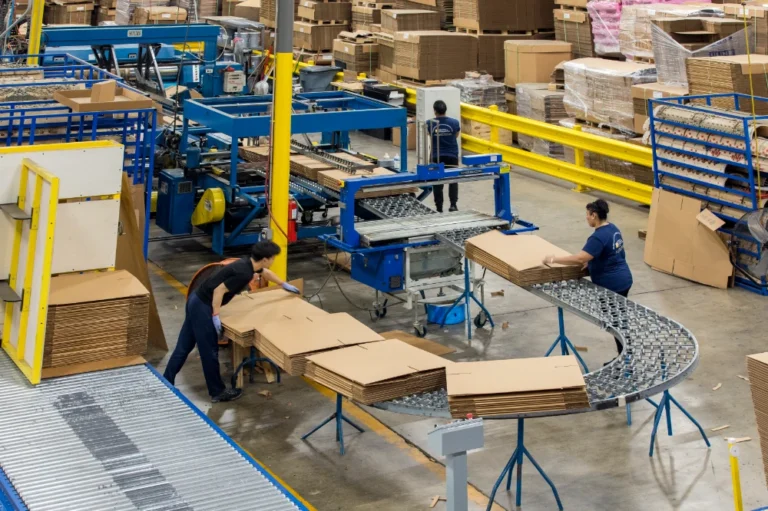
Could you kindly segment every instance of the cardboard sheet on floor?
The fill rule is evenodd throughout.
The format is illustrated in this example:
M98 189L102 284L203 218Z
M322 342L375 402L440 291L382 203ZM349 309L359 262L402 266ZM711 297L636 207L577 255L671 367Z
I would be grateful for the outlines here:
M445 367L454 363L395 339L391 339L343 348L309 356L305 375L330 389L364 404L369 404L392 399L420 392L440 389L445 383Z
M285 316L263 324L256 324L255 344L257 349L289 374L296 376L303 375L308 355L324 351L360 344L384 340L383 337L345 312L315 316Z
M734 269L730 261L728 248L716 232L720 224L708 214L701 215L702 208L701 201L659 189L654 189L645 242L644 261L654 269L709 286L720 288L727 288Z

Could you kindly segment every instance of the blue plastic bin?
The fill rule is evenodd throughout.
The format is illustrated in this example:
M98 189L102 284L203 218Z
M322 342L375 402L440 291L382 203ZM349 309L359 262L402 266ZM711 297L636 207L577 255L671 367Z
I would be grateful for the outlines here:
M445 318L444 325L450 325L459 324L464 322L466 318L466 312L463 302L454 307L449 314L450 304L443 305L433 304L427 304L427 318L429 323L437 324L441 324Z

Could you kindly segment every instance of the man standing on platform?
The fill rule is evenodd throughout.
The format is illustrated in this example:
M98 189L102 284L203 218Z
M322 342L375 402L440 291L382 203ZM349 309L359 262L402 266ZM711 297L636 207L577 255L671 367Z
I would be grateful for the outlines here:
M435 118L427 121L427 127L431 140L431 162L436 163L443 163L446 168L458 166L459 149L457 140L460 133L460 123L456 119L446 116L447 107L444 101L438 100L433 105ZM433 189L435 205L438 212L443 213L444 193L444 185L434 185ZM450 212L458 211L458 183L449 183Z
M261 241L252 246L250 255L225 266L206 280L189 296L186 306L186 316L175 349L168 362L164 376L171 384L175 384L175 378L193 349L197 345L209 394L214 403L235 400L241 396L242 390L237 388L227 389L221 377L218 356L218 340L222 333L222 325L219 316L220 309L231 301L233 297L245 290L256 273L268 281L280 285L287 291L298 294L299 290L294 286L285 282L269 269L275 258L280 252L280 246L270 241Z

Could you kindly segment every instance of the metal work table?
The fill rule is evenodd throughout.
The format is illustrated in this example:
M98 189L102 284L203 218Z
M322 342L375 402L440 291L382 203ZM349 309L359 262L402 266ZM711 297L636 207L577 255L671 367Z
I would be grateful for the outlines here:
M148 365L143 365L52 379L32 388L3 353L0 357L0 407L3 411L0 429L0 508L11 503L11 510L78 511L95 508L117 510L246 510L262 509L272 511L307 510L303 505L201 412Z

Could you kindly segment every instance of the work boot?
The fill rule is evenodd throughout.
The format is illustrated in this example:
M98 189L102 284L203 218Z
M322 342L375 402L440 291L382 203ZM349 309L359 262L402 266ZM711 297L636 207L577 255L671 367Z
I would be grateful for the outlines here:
M436 211L439 213L443 213L443 208L441 204L440 206L436 206Z
M241 397L243 392L242 389L234 388L226 390L217 396L213 397L212 399L212 403L227 402L236 400Z
M449 209L449 212L454 212L458 211L458 208L456 204L452 204Z

